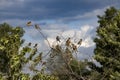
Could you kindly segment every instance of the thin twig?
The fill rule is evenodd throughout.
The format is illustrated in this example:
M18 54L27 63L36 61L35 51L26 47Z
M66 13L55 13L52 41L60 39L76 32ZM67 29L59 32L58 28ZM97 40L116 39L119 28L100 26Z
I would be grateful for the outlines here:
M50 45L50 42L49 41L40 30L39 28L38 30L39 32L42 36L47 42L49 47L52 48Z

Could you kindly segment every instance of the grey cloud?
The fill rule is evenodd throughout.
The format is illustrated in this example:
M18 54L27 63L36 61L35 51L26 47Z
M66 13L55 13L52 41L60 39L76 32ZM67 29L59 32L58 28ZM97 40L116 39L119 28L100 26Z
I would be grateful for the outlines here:
M90 12L95 9L100 8L102 8L110 4L109 3L108 1L90 0L91 1L87 0L82 1L84 0L16 0L10 1L6 0L4 1L2 0L2 3L0 3L1 8L0 9L0 20L3 19L21 19L36 20L53 19L57 19L67 17L73 17L77 15L83 15L85 13ZM5 3L6 5L6 6L4 5Z

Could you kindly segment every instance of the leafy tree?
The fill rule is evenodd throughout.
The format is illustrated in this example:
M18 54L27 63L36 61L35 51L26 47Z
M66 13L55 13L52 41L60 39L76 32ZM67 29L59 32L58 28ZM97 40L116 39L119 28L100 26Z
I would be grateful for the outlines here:
M22 46L22 45L24 41L22 38L23 34L24 34L24 30L22 28L18 27L13 27L7 24L8 23L2 23L4 24L0 24L0 80L31 80L29 79L34 80L59 80L55 77L50 75L47 75L43 73L41 73L41 70L36 69L36 66L41 62L42 54L40 51L38 54L37 45L36 43L32 48L31 43L30 42L27 46L23 47ZM24 68L26 64L29 64L30 62L29 69L30 67L30 70L36 73L32 78L31 78L30 74L24 73L22 69ZM38 76L44 76L42 77L36 77ZM24 56L27 55L28 55L28 57ZM31 61L33 63L30 63ZM37 54L38 56L35 55ZM23 49L20 49L21 48Z
M98 16L99 20L98 19L99 26L97 30L97 36L94 41L95 41L96 45L95 51L94 49L95 55L94 57L101 65L102 66L96 69L100 74L101 76L101 80L119 80L120 78L120 10L118 10L113 7L112 7L106 10L104 15L102 16Z
M0 66L1 64L0 68L0 72L4 73L5 74L10 78L12 77L14 73L19 72L21 69L21 65L20 65L22 61L22 58L21 60L19 55L15 55L18 54L18 53L20 46L23 42L24 41L20 38L23 36L24 32L24 31L22 28L18 27L14 28L10 27L11 26L5 23L4 24L0 24Z

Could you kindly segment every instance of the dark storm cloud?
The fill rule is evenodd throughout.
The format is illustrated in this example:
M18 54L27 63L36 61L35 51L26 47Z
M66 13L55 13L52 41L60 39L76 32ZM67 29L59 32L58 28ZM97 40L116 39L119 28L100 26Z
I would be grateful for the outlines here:
M77 15L83 15L85 13L90 12L98 8L102 8L109 5L109 4L113 4L112 2L110 3L111 0L103 0L105 1L97 0L10 0L12 1L5 0L1 0L0 7L0 20L9 19L20 19L37 20L52 19L56 19L68 17L73 17ZM116 0L113 2L117 1L117 3L120 3Z

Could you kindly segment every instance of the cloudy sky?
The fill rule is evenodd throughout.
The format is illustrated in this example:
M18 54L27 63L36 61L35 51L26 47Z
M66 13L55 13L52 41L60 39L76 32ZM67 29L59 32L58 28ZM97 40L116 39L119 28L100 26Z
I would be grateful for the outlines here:
M33 24L39 24L44 34L48 39L50 41L51 45L53 44L57 35L64 37L65 39L68 37L73 37L73 35L76 39L77 40L81 38L83 39L83 42L80 48L80 53L81 51L80 58L86 57L91 54L93 53L93 48L94 50L95 45L93 42L96 32L95 33L97 25L98 27L97 20L97 15L102 15L106 9L106 8L110 8L108 7L113 6L119 9L120 9L120 0L102 0L104 1L98 0L0 0L0 23L6 22L14 26L20 26L24 28L26 32L24 38L25 38L27 42L31 42L38 43L39 45L39 49L40 47L43 51L47 49L47 45L46 41L42 38L38 31L31 27L29 28L26 27L26 22L28 21L32 21Z

